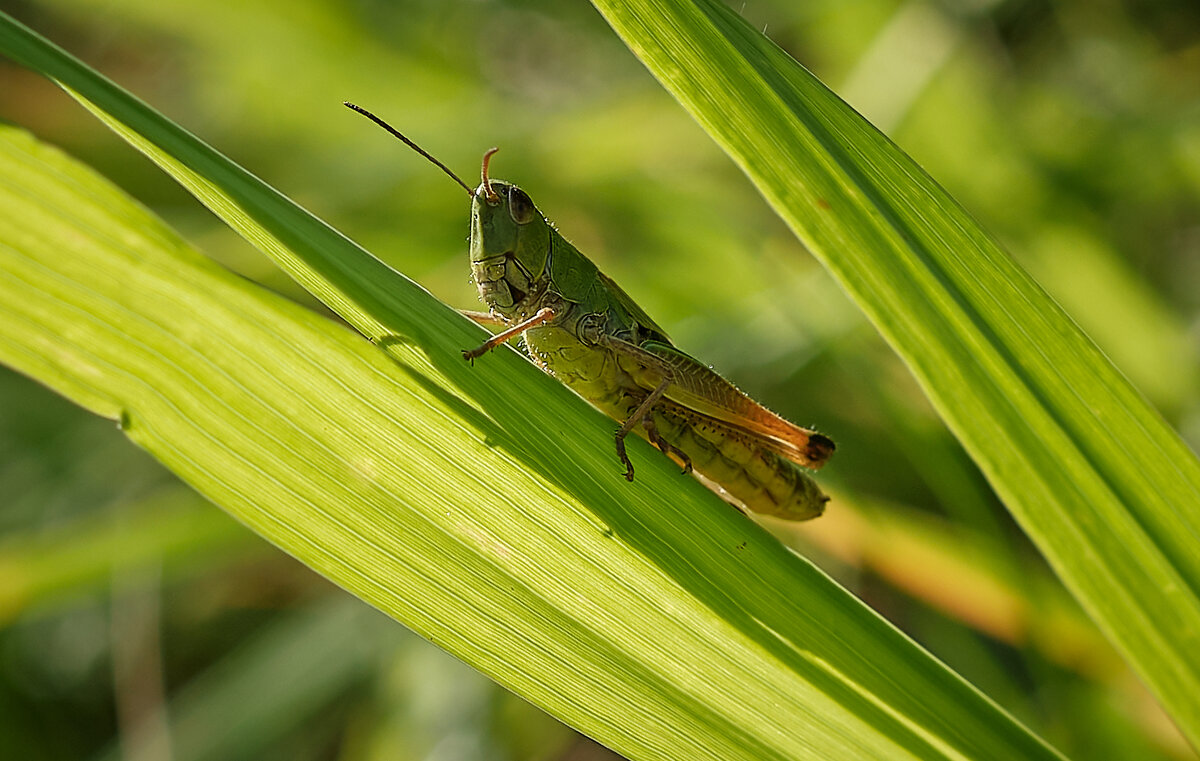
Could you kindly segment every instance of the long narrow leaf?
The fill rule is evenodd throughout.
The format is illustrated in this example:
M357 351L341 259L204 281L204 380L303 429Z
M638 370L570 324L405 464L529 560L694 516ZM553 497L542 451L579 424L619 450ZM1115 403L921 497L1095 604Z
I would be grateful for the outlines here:
M942 416L1065 583L1153 689L1194 745L1200 748L1200 502L1200 461L1056 304L1009 257L985 231L909 158L787 55L718 0L594 0L597 7L645 64L735 159L811 251L829 268L911 369Z

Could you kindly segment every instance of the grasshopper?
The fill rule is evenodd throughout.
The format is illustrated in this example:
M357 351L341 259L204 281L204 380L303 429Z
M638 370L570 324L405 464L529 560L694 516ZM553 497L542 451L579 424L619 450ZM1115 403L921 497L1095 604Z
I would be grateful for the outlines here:
M559 234L517 185L488 177L494 147L483 156L480 185L473 190L447 167L378 117L352 103L346 103L421 154L462 186L471 197L470 260L472 276L488 312L462 312L476 322L501 330L480 346L462 353L469 362L521 334L526 351L536 364L621 424L615 435L616 453L630 482L635 469L626 452L625 439L631 431L641 435L684 468L719 488L727 499L750 510L791 520L805 520L820 516L828 499L802 468L819 469L836 449L831 438L793 424L757 403L703 363L674 347L663 330L616 284Z

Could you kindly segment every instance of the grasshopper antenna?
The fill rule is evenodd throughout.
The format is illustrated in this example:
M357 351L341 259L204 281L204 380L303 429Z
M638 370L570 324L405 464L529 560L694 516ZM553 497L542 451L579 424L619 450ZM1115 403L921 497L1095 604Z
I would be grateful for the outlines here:
M470 196L474 197L475 192L445 165L397 130L369 111L350 102L344 102L345 106L369 119L403 142L426 159L438 167L467 191ZM487 190L492 190L488 184Z
M492 187L489 175L489 167L491 158L499 149L494 147L485 152L482 160L481 177L481 182L485 197L489 204L495 205L499 200L498 195Z

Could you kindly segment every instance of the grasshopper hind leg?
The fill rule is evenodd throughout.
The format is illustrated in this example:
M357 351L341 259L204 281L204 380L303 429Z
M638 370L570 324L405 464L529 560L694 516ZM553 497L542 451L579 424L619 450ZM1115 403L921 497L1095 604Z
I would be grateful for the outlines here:
M691 458L683 451L664 439L659 433L653 419L653 415L648 414L643 422L643 426L651 443L658 447L663 453L669 456L673 455L681 461L683 465L682 475L688 475L693 469Z

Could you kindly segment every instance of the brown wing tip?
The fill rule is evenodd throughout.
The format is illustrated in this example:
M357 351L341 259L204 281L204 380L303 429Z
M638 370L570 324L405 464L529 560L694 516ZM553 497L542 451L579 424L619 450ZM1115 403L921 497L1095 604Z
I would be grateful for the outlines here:
M805 455L810 462L810 467L815 468L821 467L832 455L836 448L835 443L828 437L818 433L813 433L809 435L807 445L805 449Z

